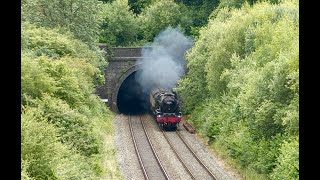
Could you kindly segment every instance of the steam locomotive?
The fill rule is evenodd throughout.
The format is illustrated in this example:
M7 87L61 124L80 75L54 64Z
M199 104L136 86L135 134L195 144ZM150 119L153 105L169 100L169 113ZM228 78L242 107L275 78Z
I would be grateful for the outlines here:
M157 122L161 129L171 129L176 130L177 126L181 120L181 114L179 101L176 93L169 89L163 88L155 88L151 90L150 95L150 108Z

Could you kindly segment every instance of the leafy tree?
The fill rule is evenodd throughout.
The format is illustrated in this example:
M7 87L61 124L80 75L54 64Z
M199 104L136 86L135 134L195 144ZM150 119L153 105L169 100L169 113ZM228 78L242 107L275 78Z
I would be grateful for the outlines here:
M102 144L98 142L98 137L93 132L93 127L88 118L88 117L80 113L75 109L73 109L64 101L54 97L48 96L50 95L45 94L42 99L34 102L37 107L43 111L42 117L46 117L47 121L53 124L57 127L59 134L63 143L68 144L75 148L79 153L85 156L89 157L95 154L99 154L102 148Z
M156 35L161 31L167 27L169 26L174 27L178 27L179 25L183 29L189 28L192 22L188 15L189 15L189 13L186 8L185 6L177 4L172 0L162 0L156 2L145 8L139 17L139 24L141 24L141 27L143 32L144 40L150 42L151 42Z
M21 174L23 179L98 179L102 176L109 178L121 178L115 157L113 144L112 115L105 105L97 96L93 94L95 84L104 80L100 69L106 62L98 51L74 37L72 33L66 32L62 33L61 29L52 29L48 27L43 27L24 21L22 25L22 46L21 73L22 123L22 165ZM103 146L104 142L110 144L107 148ZM111 165L105 166L105 159Z
M25 160L21 159L21 179L24 180L32 180L35 178L31 178L27 170L29 166L29 162Z
M137 22L136 23L136 18L134 14L130 9L128 5L128 0L116 0L111 3L105 4L103 10L103 15L104 19L102 25L102 32L99 41L103 43L107 43L108 45L115 46L128 46L138 39L137 38L139 30L139 26Z
M47 56L51 58L57 59L66 56L70 56L75 58L79 63L79 60L89 63L87 67L92 66L93 75L87 77L94 77L94 83L97 85L103 83L104 81L103 75L104 69L107 63L103 56L101 52L94 48L90 49L88 45L84 43L79 40L75 39L73 35L69 33L62 33L55 29L50 29L42 27L37 26L28 22L22 22L22 39L21 37L22 45L22 50L34 58L37 56ZM76 62L70 61L69 65ZM84 63L80 63L79 65Z
M218 0L199 0L195 1L185 0L175 0L175 2L184 4L185 5L186 5L191 12L190 13L193 23L191 24L195 27L200 27L207 23L207 20L212 11L218 6L220 1Z
M271 179L277 180L284 179L299 179L299 142L298 137L295 137L291 139L291 140L282 142L281 149L280 148L281 154L278 156L277 161L277 166L276 166L271 174Z
M55 126L48 122L46 118L42 116L43 112L40 108L26 107L22 110L21 121L21 141L22 173L22 179L94 179L98 178L98 173L94 172L93 166L87 162L91 160L82 156L76 152L67 144L61 142L59 137L58 130Z
M41 66L38 61L34 61L31 56L25 53L22 54L21 65L21 94L22 104L26 106L28 99L33 99L42 97L42 94L46 92L47 93L52 93L56 91L56 88L54 79L47 74L41 67Z
M200 132L209 138L210 142L224 150L242 166L263 174L269 175L273 172L273 178L285 177L278 173L281 165L287 166L287 162L283 162L279 165L279 158L284 151L281 143L298 135L299 113L298 107L299 91L299 53L298 49L299 39L299 19L298 2L294 0L290 0L275 4L267 2L256 3L252 5L245 3L239 8L225 7L211 14L218 13L209 19L208 25L200 30L200 35L194 46L187 55L188 65L188 73L180 80L178 89L183 100L183 108ZM296 173L299 169L289 168L291 173L289 179L296 179ZM295 156L294 151L289 151ZM298 160L294 158L291 162Z
M115 0L98 0L106 3L108 3L113 1Z
M59 141L56 130L53 126L49 124L43 119L38 117L38 119L35 118L34 113L40 113L33 110L28 110L23 112L21 117L22 121L21 127L22 131L21 136L21 146L22 152L21 156L24 163L28 163L26 170L30 177L34 177L37 179L58 179L57 175L56 166L58 161L61 156L57 158L58 147Z
M210 18L215 18L220 10L224 9L225 8L239 9L240 8L245 4L252 5L256 3L263 2L268 2L272 4L277 4L281 2L281 0L219 0L219 4L218 5L214 10L210 16Z
M128 0L128 5L129 5L131 10L136 14L140 14L143 10L146 7L155 2L155 0Z
M187 75L178 81L178 85L177 90L182 97L182 101L183 109L182 107L183 112L191 112L193 108L194 109L200 104L201 100L204 100L207 96L207 86L205 78L204 70L204 66L202 65L206 63L207 50L205 44L197 43L193 46L193 47L190 52L186 55L188 63L187 65L188 71ZM198 53L193 53L195 52L200 52ZM192 94L192 96L189 95Z
M28 21L35 24L45 27L56 28L61 28L63 32L67 31L71 31L75 37L89 44L93 44L99 39L97 39L100 32L100 25L102 21L101 11L101 7L102 2L95 0L54 0L50 1L42 0L29 0L22 4L22 21Z

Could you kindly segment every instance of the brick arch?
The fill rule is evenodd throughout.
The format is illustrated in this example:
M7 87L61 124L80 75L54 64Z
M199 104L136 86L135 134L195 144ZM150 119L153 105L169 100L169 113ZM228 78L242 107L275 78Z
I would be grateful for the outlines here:
M112 94L112 98L113 102L112 105L112 109L117 113L119 113L119 110L117 105L118 93L121 86L124 81L133 73L137 71L142 69L142 64L137 64L133 66L126 71L118 80L115 86Z

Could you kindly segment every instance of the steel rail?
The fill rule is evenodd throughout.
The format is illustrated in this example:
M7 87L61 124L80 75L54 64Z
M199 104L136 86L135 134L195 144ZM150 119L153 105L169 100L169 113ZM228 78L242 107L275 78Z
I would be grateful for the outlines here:
M177 130L176 132L182 141L193 155L202 166L203 168L204 166L204 168L214 180L218 179L214 176L214 175L208 168L208 167L204 165L204 164L198 157L192 149L181 135Z
M149 178L146 171L141 158L137 145L133 131L131 117L131 115L129 115L129 122L130 130L133 142L135 149L139 162L141 168L143 172L143 174L146 180L149 180Z
M166 179L168 180L170 179L161 162L157 154L153 145L146 129L143 121L141 118L141 117L140 115L140 119L145 133L148 141L149 143L153 153L161 169L161 170L163 173Z
M191 171L189 169L186 165L186 163L185 163L177 152L176 150L170 141L165 133L162 129L160 129L162 132L165 138L175 154L176 154L177 157L182 164L189 174L190 174L191 178L195 180L195 178Z

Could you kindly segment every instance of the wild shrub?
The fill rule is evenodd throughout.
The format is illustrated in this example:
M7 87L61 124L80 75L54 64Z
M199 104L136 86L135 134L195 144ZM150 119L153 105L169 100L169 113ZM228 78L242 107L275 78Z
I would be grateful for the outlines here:
M94 127L88 118L84 115L79 113L76 109L72 109L67 103L59 99L45 94L41 100L36 100L35 103L36 106L43 111L42 116L46 118L48 121L56 126L62 142L70 145L79 151L79 153L85 156L89 156L100 153L102 146L101 142L99 142L97 137L93 132Z
M56 169L57 161L59 161L59 157L57 154L59 151L57 144L59 143L58 133L54 126L46 122L44 118L39 117L39 111L32 109L23 112L21 116L21 156L24 161L22 162L27 163L26 171L30 177L34 177L36 179L58 179Z
M280 155L278 157L276 162L276 166L273 170L270 177L275 180L286 179L299 179L299 140L297 136L293 136L293 138L289 138L289 140L285 140L281 145L280 151Z
M47 56L54 59L69 56L82 59L89 63L98 68L103 67L107 65L106 61L99 51L95 48L90 49L88 45L77 39L75 39L73 34L67 31L62 32L57 28L48 28L40 26L33 24L28 21L23 21L22 24L21 42L23 51L30 50L37 56Z
M137 23L137 19L134 13L130 9L128 4L128 0L115 0L114 2L103 4L103 21L101 27L102 30L99 38L99 42L107 44L111 46L128 46L137 40L139 31L139 23Z
M252 6L245 4L240 9L223 8L213 17L209 20L208 25L200 30L200 35L194 46L187 55L188 65L188 73L180 80L178 88L182 97L184 112L194 119L199 132L207 136L210 141L214 141L243 167L255 170L257 173L268 174L272 173L274 168L281 166L276 163L283 150L280 145L287 136L298 135L299 113L298 107L299 91L299 84L298 80L299 74L299 20L298 2L289 0L276 4L265 2L257 3ZM295 175L291 174L291 178L295 179Z
M43 27L54 28L59 28L63 32L68 31L72 32L75 37L83 42L94 46L100 31L99 30L102 20L101 12L101 8L102 2L95 0L63 0L57 1L35 0L24 1L21 5L21 17L22 21L28 21L32 23Z
M77 40L69 33L64 33L60 30L40 27L27 22L23 22L22 39L22 74L21 78L22 120L23 118L22 133L23 138L22 147L22 166L21 175L26 179L97 179L103 177L121 178L115 157L115 153L108 153L116 151L111 138L106 139L107 135L113 137L113 126L112 121L113 115L94 93L94 87L105 80L101 70L104 66L105 61L99 52L78 40ZM105 146L106 142L110 144L108 147Z
M22 179L95 179L99 177L99 173L95 172L93 168L94 166L88 162L93 161L78 153L73 148L66 143L62 143L60 137L58 128L49 122L43 115L44 112L40 108L26 107L23 110L21 117L22 122L21 127L22 132L21 136L22 140L21 150L22 164Z
M174 27L185 27L180 29L186 29L191 25L192 21L190 17L188 17L189 13L187 11L186 7L181 4L179 4L172 0L159 0L161 1L156 1L145 8L139 16L138 20L141 25L142 30L143 34L143 39L147 42L152 42L154 37L163 30L169 26Z
M26 105L28 100L28 99L41 98L43 93L54 93L57 89L55 80L48 74L45 71L41 66L41 65L38 60L34 59L32 59L36 57L26 53L22 53L21 64L21 101L22 105Z

